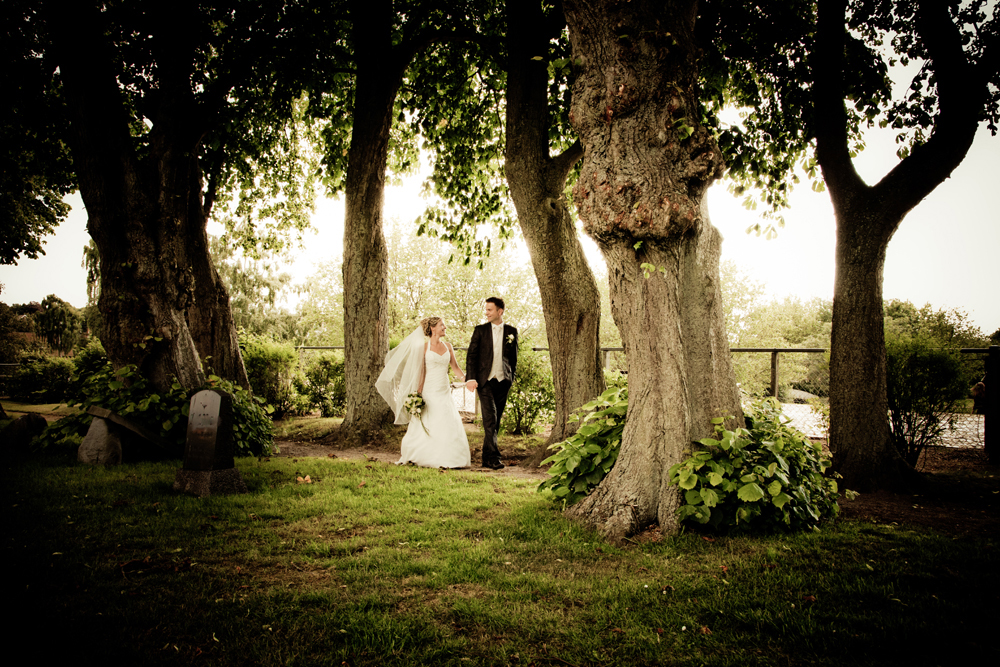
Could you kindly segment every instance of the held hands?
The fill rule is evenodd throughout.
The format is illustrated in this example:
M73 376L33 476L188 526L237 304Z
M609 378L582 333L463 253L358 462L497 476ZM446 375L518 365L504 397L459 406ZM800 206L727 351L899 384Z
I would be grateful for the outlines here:
M468 380L465 385L467 390L471 392L477 391L478 384L476 380Z

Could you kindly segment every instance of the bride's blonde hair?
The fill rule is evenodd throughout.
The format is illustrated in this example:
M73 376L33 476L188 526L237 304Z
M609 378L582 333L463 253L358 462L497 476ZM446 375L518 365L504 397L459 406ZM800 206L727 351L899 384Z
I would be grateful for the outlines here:
M433 317L424 318L421 322L422 329L425 336L430 337L433 329L438 323L442 321L442 317L432 316Z

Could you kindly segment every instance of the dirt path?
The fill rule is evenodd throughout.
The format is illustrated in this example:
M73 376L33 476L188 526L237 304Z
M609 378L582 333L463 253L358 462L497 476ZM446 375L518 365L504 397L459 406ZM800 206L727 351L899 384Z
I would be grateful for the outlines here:
M276 456L288 458L328 457L346 460L363 460L394 463L401 457L398 448L394 449L369 446L365 447L343 449L317 443L293 441L275 441L280 451ZM548 477L545 470L536 468L523 468L516 462L512 462L500 471L475 466L465 469L493 476L543 481Z

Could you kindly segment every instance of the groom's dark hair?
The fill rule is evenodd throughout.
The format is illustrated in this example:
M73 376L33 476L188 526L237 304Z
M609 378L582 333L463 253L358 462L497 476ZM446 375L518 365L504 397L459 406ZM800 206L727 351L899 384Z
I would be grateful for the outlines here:
M503 311L505 308L503 299L498 297L490 297L485 300L486 303L494 303L495 307Z

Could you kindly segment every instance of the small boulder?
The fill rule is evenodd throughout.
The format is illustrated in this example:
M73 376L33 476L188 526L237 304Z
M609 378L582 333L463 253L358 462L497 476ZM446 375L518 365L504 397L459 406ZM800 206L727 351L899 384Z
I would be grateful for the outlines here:
M78 450L78 462L94 465L115 465L122 462L122 441L114 428L109 426L109 422L101 418L94 418Z

